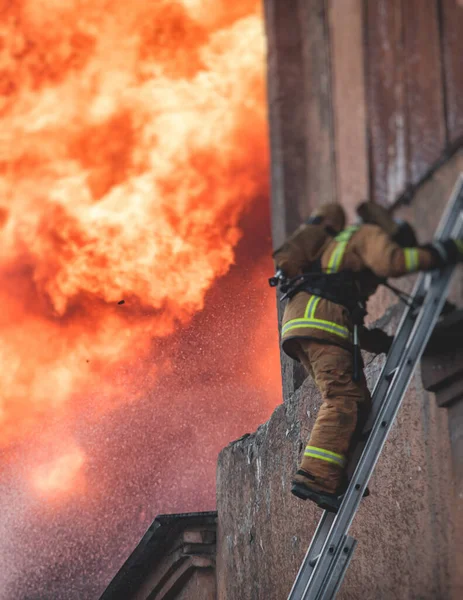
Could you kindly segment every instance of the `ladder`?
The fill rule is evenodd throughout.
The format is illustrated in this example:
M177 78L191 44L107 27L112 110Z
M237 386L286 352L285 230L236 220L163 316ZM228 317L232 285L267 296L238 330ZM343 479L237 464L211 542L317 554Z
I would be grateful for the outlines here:
M398 411L414 370L424 350L445 303L454 267L450 266L443 269L421 274L416 282L409 305L404 312L394 340L372 394L372 409L360 443L353 456L349 470L352 475L346 492L337 513L325 511L317 528L287 600L330 600L336 597L358 542L347 533L360 504L364 492ZM451 238L463 239L463 174L461 172L435 234L435 241Z

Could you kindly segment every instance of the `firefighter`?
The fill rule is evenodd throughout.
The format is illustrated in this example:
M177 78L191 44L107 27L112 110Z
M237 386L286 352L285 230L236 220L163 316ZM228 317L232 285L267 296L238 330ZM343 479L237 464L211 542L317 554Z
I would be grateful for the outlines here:
M362 368L356 370L353 340L356 324L361 348L377 354L388 351L393 339L380 329L369 330L361 325L366 301L386 278L439 268L463 260L463 241L451 240L422 246L402 247L378 225L368 223L345 228L345 213L339 204L327 204L318 208L307 222L300 227L273 256L281 279L297 282L286 286L289 299L283 315L281 336L283 350L296 361L300 361L314 380L322 395L322 403L299 467L292 483L292 493L301 499L309 499L326 508L337 506L347 486L346 469L348 458L362 430L371 407L371 399ZM315 280L311 279L310 273L315 273ZM309 279L303 279L308 271Z

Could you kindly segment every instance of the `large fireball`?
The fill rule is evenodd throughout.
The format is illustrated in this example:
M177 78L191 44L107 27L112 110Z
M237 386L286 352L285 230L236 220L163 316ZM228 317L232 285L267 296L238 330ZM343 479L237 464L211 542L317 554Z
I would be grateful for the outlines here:
M234 247L240 238L239 219L266 182L266 161L262 22L255 2L238 2L230 12L225 2L124 1L18 0L3 5L1 23L0 174L1 255L0 260L1 341L0 358L2 366L0 445L4 446L29 433L52 414L75 410L76 393L82 398L91 386L104 385L104 402L107 408L120 400L116 385L111 392L111 374L118 363L143 358L157 341L188 322L203 307L205 295L216 278L226 273L234 259ZM152 364L147 384L152 385L157 366Z

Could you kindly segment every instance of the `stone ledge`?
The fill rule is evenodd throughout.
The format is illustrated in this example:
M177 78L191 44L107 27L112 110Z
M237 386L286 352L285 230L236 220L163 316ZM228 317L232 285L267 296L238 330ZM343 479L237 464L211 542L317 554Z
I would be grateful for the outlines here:
M183 598L185 593L189 600L215 600L215 564L217 513L213 512L159 515L155 520L131 555L121 568L99 600L160 600L164 598ZM190 590L190 581L194 582Z
M446 316L439 322L434 331L423 355L421 363L422 378L424 389L436 393L436 400L439 406L447 407L456 402L463 400L463 310L456 310Z

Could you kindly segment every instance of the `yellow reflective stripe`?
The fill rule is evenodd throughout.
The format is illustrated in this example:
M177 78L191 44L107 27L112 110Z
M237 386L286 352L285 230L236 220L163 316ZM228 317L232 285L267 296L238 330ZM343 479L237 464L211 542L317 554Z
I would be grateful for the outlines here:
M404 248L404 252L406 269L409 272L414 272L418 270L419 266L419 258L418 249L414 248Z
M339 234L335 239L338 244L331 256L328 263L327 272L330 273L334 273L338 271L340 267L342 260L347 244L352 236L359 228L359 226L351 226Z
M345 339L350 339L350 333L347 328L328 321L326 321L319 319L294 319L287 322L282 329L282 335L285 335L289 331L299 328L313 328L337 335Z
M359 229L359 225L355 225L347 228L335 237L335 240L340 242L347 241L351 238L354 233Z
M456 243L458 251L461 254L463 254L463 240L455 239L454 242Z
M331 330L334 330L344 337L349 337L350 335L348 328L344 327L332 322L319 319L294 319L287 322L284 326L282 330L283 335L287 331L295 328L300 326L303 327L308 327L318 325L322 326Z
M282 335L285 335L289 331L299 328L313 328L337 335L345 339L350 339L350 333L348 328L326 320L315 318L315 311L321 298L317 296L312 296L308 302L305 310L303 318L293 319L287 322L282 329Z
M312 307L311 312L308 316L310 318L315 318L315 314L319 301L320 303L321 297L316 296L316 301L315 301Z
M328 450L312 446L307 446L305 450L304 455L306 457L316 458L322 460L335 464L343 468L346 464L346 459L343 455L337 454Z
M316 296L312 296L308 303L307 304L306 309L304 314L304 318L310 318L314 317L315 310L318 303L320 299L320 297Z
M346 460L344 455L336 453L332 451L318 447L307 445L305 449L305 451L313 451L330 457L339 460L337 461L345 462Z
M340 266L342 259L347 243L348 242L339 242L336 249L335 249L330 258L327 269L328 273L333 273L337 272Z

